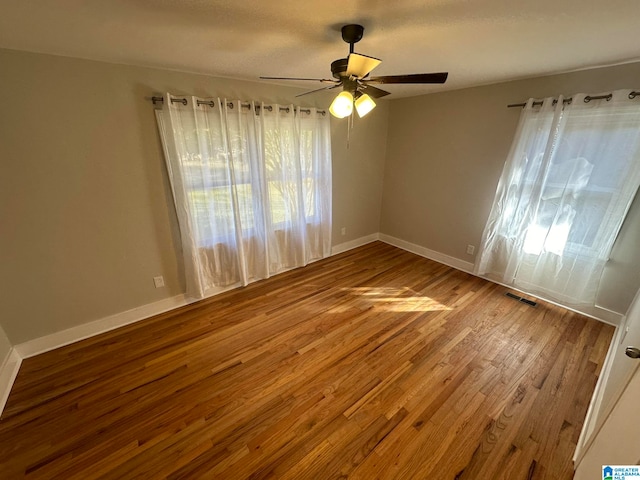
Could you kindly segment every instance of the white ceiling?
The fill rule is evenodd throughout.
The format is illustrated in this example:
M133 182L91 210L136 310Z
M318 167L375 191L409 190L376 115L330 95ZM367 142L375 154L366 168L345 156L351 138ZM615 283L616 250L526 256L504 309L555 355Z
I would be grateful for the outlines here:
M157 67L229 77L256 80L260 75L331 78L329 63L348 54L348 45L341 40L340 27L347 23L360 23L365 26L364 38L356 47L356 52L380 58L384 61L373 74L384 75L450 71L448 83L438 86L384 86L395 98L508 80L640 60L640 44L638 37L640 10L637 0L327 0L320 1L290 0L235 1L217 0L0 0L0 47L119 63ZM310 89L321 86L302 84Z

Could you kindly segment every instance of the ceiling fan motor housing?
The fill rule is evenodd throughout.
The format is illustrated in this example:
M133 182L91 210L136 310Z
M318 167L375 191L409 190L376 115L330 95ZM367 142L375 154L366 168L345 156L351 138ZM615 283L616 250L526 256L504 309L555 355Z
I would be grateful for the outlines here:
M364 28L362 25L354 24L343 25L341 31L343 40L350 45L349 54L354 53L354 44L358 42L363 38ZM348 67L348 58L342 58L332 62L331 67L332 74L334 78L341 80L347 76L346 72Z
M333 77L340 80L348 75L346 73L348 65L348 58L344 58L335 60L331 64L331 70Z

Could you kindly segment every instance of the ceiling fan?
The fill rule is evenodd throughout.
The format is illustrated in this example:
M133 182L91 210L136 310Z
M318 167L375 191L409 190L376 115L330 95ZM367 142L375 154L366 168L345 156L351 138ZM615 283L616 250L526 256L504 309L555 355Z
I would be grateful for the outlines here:
M342 27L341 31L343 40L349 44L349 57L336 60L331 63L331 71L334 79L324 79L285 77L270 77L262 76L261 79L307 81L326 83L331 85L303 93L296 96L301 96L321 91L342 87L342 91L333 101L330 108L331 114L339 118L350 116L354 107L361 118L377 106L372 98L378 98L391 94L371 84L444 84L448 76L448 72L412 74L370 77L369 73L381 63L379 59L354 52L354 44L362 39L365 27L355 24L350 24Z

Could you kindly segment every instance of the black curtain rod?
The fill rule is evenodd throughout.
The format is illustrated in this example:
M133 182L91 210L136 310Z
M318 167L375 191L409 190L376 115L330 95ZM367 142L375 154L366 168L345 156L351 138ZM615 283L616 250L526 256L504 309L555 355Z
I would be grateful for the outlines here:
M207 105L213 108L215 105L215 100L197 100L197 105ZM188 102L186 98L171 98L171 103L181 103L186 106ZM163 97L153 96L150 98L154 105L158 102L163 103L164 99ZM241 103L241 108L250 108L252 104L248 103ZM312 110L308 109L304 109L300 108L299 111L305 113L310 114ZM289 112L291 107L280 107L280 111L284 111ZM234 103L228 101L227 105L230 109L234 108ZM316 111L324 116L327 113L323 110L318 110ZM271 105L265 107L266 110L271 111L274 109ZM260 105L256 105L256 110L258 110L262 107Z
M606 94L608 95L594 96L586 96L583 101L588 104L591 100L604 99L610 101L612 97L612 94ZM524 103L512 104L507 105L508 108L520 107L524 107L528 104L525 101ZM629 99L633 99L637 96L640 96L640 91L631 91L628 96ZM543 104L543 101L534 101L531 106L538 106ZM563 103L571 103L573 98L567 98L563 100ZM554 99L553 103L554 105L558 102Z

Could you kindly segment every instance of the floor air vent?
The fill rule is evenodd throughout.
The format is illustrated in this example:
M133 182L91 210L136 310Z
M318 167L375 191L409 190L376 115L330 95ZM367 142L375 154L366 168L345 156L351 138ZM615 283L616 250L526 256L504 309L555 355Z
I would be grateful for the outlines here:
M505 295L509 297L529 305L533 307L537 307L537 302L527 299L515 294L510 292L506 292Z

